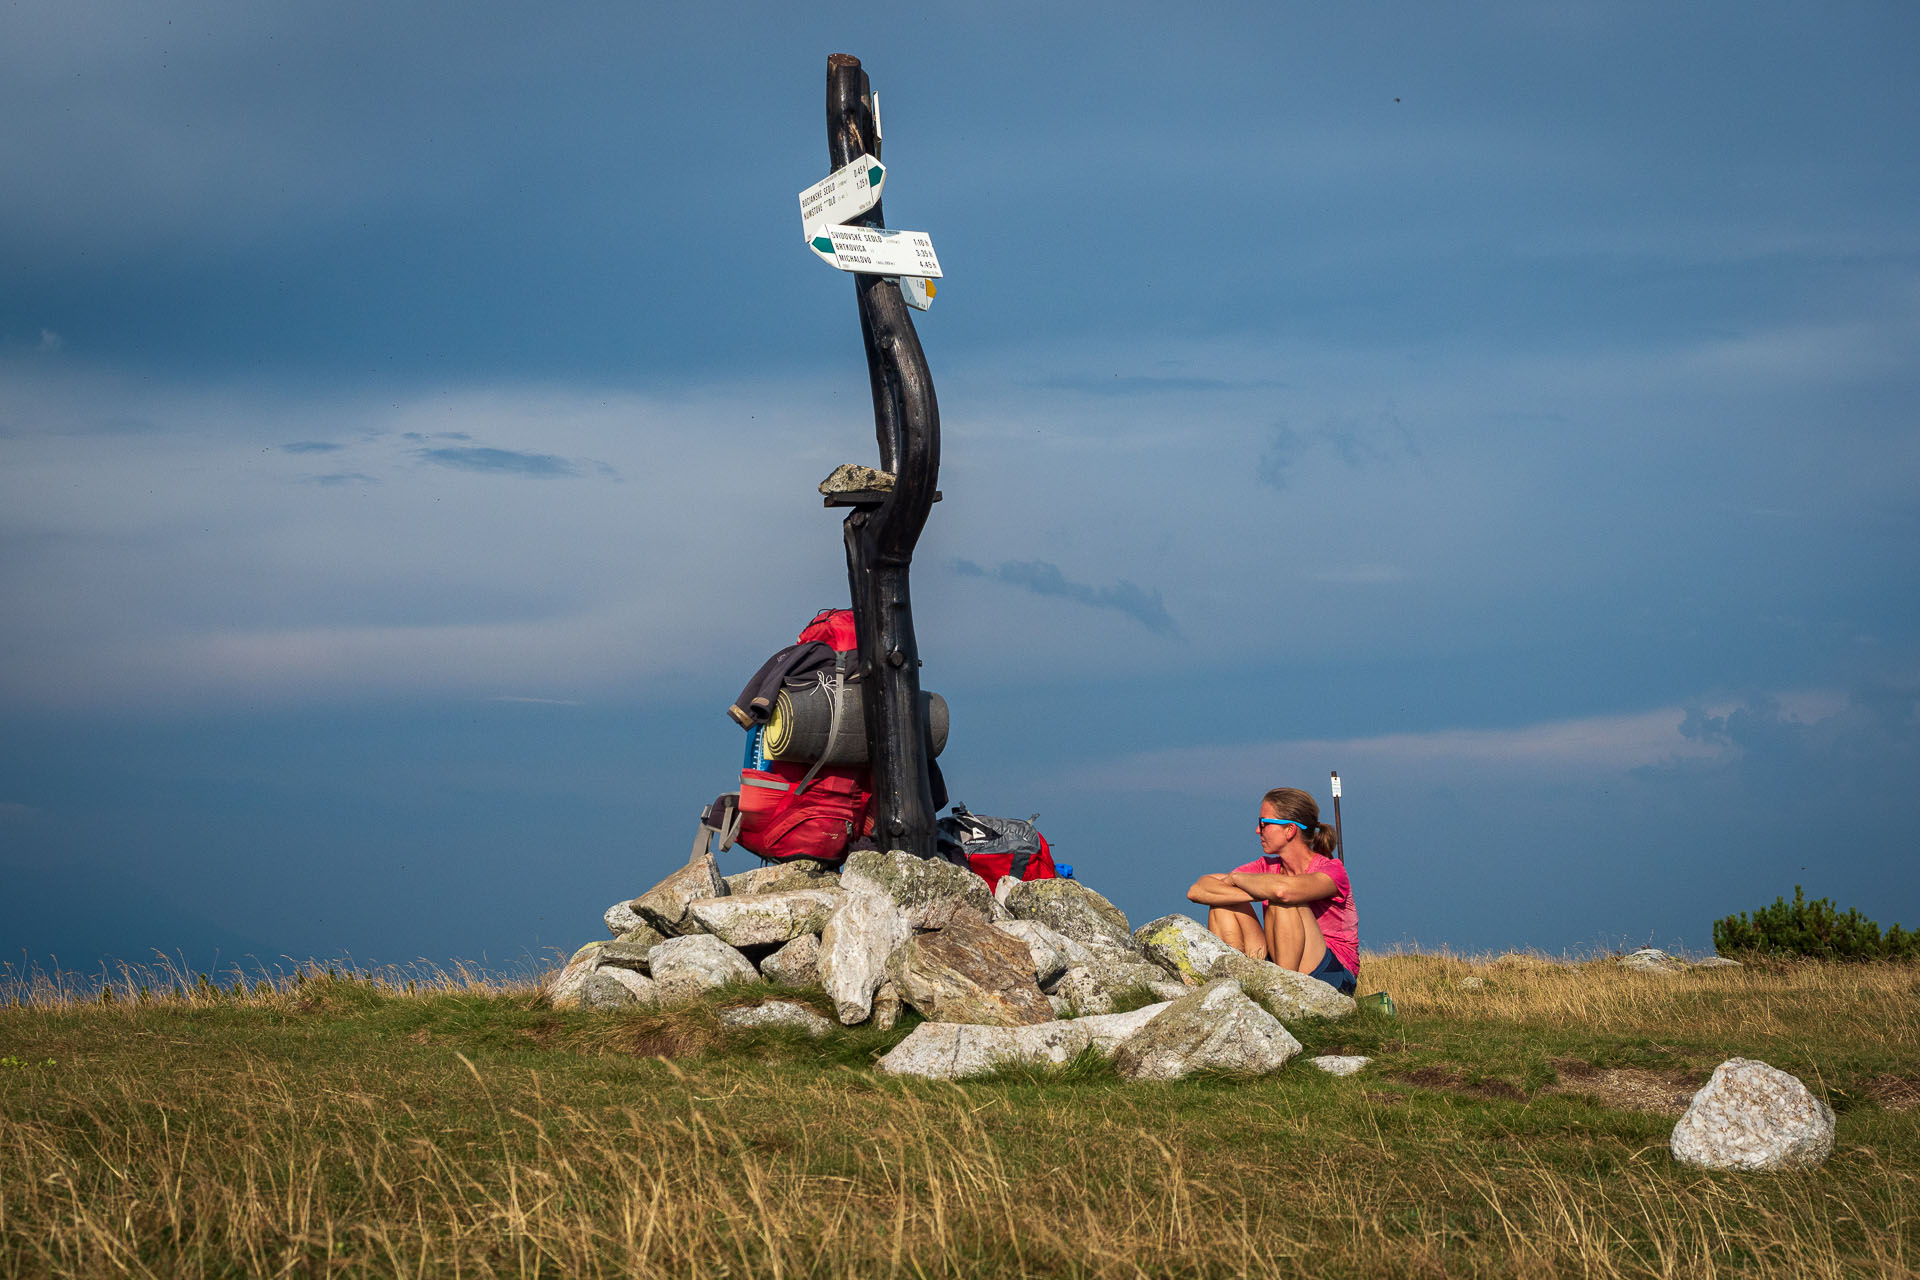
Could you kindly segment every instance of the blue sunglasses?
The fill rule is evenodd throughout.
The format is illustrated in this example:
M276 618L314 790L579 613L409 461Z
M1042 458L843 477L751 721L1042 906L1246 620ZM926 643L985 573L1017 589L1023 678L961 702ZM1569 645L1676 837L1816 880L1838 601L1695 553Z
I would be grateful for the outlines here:
M1292 820L1262 818L1258 820L1260 825L1292 825L1300 829L1303 833L1307 833L1307 827L1298 821Z

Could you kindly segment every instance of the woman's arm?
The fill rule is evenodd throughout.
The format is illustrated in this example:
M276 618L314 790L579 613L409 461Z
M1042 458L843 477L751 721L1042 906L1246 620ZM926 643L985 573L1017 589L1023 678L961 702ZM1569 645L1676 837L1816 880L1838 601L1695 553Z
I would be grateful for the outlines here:
M1258 873L1237 873L1224 877L1230 884L1248 895L1253 900L1266 901L1290 906L1313 902L1332 897L1337 893L1337 887L1330 876L1322 872L1301 875Z
M1254 895L1234 884L1234 876L1229 873L1203 875L1190 889L1187 896L1190 901L1211 906L1223 906L1245 904L1255 900Z

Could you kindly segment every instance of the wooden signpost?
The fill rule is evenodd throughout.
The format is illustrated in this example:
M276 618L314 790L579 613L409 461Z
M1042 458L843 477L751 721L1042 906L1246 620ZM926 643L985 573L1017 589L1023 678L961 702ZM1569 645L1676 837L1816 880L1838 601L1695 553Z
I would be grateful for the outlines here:
M915 301L923 310L933 291L924 281L941 273L925 233L885 231L880 195L885 178L878 119L868 75L852 55L834 54L828 57L826 107L830 177L801 195L804 234L813 252L852 275L868 366L881 470L893 474L893 487L855 505L842 528L859 643L859 674L868 686L862 699L874 796L875 839L881 845L932 858L936 853L928 726L920 692L920 664L911 611L909 576L912 555L936 494L940 454L939 415L930 373L898 277L920 277Z

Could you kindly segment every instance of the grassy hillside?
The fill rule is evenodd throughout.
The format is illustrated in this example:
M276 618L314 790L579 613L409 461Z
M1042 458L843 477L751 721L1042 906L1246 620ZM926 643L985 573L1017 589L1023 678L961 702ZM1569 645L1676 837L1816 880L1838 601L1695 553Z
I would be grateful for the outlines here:
M141 1002L79 1003L43 986L29 1004L0 1007L0 1275L443 1276L1509 1276L1914 1276L1920 1252L1920 966L1801 964L1659 976L1516 957L1487 962L1408 956L1368 958L1365 986L1390 990L1400 1015L1295 1027L1310 1052L1358 1052L1376 1059L1361 1076L1337 1080L1298 1063L1269 1080L1125 1084L1100 1061L958 1085L884 1079L869 1064L904 1033L851 1032L816 1044L789 1034L723 1032L713 1012L750 991L674 1015L554 1013L528 988L447 981L418 989L326 974L241 996L205 988ZM1675 1165L1665 1149L1673 1118L1716 1063L1755 1056L1800 1076L1840 1112L1836 1153L1818 1172L1772 1176L1710 1174Z

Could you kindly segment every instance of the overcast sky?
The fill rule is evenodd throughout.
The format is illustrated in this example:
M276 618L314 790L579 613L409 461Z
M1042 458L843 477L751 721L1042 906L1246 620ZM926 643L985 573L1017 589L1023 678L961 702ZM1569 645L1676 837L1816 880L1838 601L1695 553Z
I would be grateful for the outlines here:
M882 97L889 225L929 232L948 275L919 327L941 399L944 489L913 567L924 680L952 703L952 793L978 811L1040 816L1060 855L1138 921L1179 909L1192 878L1251 857L1259 792L1345 777L1350 859L1365 946L1709 949L1712 920L1805 887L1888 922L1920 922L1920 168L1920 17L1910 4L1220 5L791 7L98 4L67 0L0 9L0 959L87 969L107 954L515 961L602 935L598 914L682 860L700 804L736 780L742 740L722 711L759 661L847 591L838 525L813 488L837 462L876 460L852 286L802 245L795 193L825 174L825 55L859 54Z

